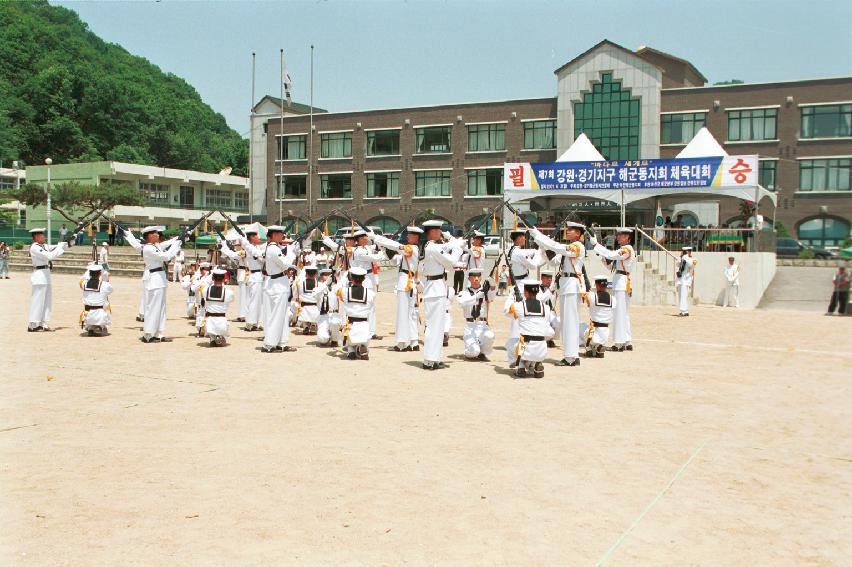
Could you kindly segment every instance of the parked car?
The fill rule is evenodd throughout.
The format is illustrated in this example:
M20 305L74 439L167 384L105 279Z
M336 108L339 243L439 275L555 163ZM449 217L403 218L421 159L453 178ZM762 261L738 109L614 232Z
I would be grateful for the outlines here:
M811 251L816 259L828 259L836 256L836 253L823 248L807 245L796 239L788 238L779 238L776 242L776 255L779 257L799 257L800 253L804 251Z
M485 236L483 242L483 246L485 250L486 258L493 257L497 257L500 253L500 236Z

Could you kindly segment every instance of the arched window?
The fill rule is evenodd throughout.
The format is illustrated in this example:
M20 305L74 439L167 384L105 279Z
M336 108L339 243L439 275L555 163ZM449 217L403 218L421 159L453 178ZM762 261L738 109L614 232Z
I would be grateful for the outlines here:
M342 217L333 216L329 218L328 217L327 222L329 235L333 237L338 230L342 228L351 228L351 221Z
M301 235L307 227L307 223L300 218L296 217L285 217L282 221L281 225L286 228L290 227L291 223L293 223L293 227L289 231L290 236L298 234Z
M382 229L384 234L391 234L396 232L400 228L401 224L400 222L393 218L385 216L380 216L369 220L366 224L369 226L376 226Z
M601 73L600 82L592 82L590 91L584 92L582 101L574 102L574 139L584 132L605 158L615 160L634 160L639 158L641 99L637 96L633 96L631 89L622 87L622 80L613 78L612 72Z
M831 217L820 217L804 221L798 225L797 230L799 240L806 244L821 247L842 245L850 235L850 224L846 221L842 219Z
M682 211L677 213L677 218L682 228L689 227L694 227L699 224L697 216L693 213L688 211Z

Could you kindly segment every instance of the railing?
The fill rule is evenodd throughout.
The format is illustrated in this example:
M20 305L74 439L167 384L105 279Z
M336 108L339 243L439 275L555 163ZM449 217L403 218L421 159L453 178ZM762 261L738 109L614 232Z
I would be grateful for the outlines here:
M169 202L164 202L148 200L147 199L143 207L153 207L171 209L177 209L192 210L207 211L211 209L220 209L227 212L248 213L248 206L239 206L199 205L193 205L177 204Z
M641 227L644 232L669 250L678 251L685 246L691 246L695 252L749 252L758 250L755 240L756 231L752 228L675 228ZM601 238L601 243L609 247L614 247L616 227L594 227ZM759 238L765 241L760 244L760 248L764 250L770 241L774 243L773 233L769 231L761 231ZM639 251L649 249L653 249L654 245L644 238L636 240L638 245L633 246Z

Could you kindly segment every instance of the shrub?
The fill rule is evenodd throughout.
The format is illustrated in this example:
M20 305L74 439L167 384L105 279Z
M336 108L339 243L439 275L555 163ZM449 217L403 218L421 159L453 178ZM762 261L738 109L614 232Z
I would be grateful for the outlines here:
M799 258L802 259L813 259L815 258L815 254L812 250L806 249L808 250L801 250L799 253Z

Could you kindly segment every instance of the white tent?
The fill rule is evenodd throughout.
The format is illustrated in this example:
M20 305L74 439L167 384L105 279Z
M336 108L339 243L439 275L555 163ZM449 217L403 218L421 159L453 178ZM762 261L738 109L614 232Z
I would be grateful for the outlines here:
M594 146L585 133L581 133L574 142L556 161L561 162L594 161L605 161L605 159Z

